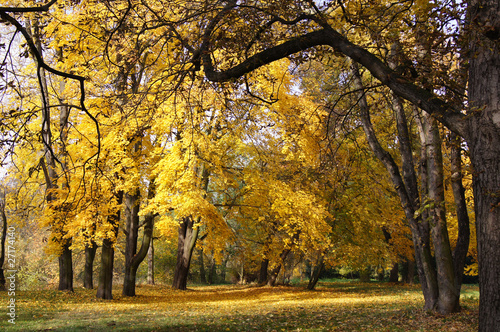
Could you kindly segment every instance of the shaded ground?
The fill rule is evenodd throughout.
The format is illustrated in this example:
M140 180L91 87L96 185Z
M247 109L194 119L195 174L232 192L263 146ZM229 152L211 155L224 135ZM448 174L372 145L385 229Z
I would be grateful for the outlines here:
M113 301L95 300L95 292L77 288L74 294L47 290L27 292L21 291L16 293L16 325L8 323L7 306L9 298L5 292L0 294L0 300L3 305L0 323L0 330L13 331L476 331L478 324L478 286L464 286L462 297L463 311L446 317L422 311L423 299L418 286L395 285L380 283L320 283L316 291L308 291L300 287L274 287L212 286L191 288L187 291L176 291L164 286L138 286L136 298L127 298L120 295L121 289L116 288Z

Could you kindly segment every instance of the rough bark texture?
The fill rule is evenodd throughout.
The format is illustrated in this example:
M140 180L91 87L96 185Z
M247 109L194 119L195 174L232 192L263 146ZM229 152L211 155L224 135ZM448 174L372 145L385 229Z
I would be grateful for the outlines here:
M108 216L108 222L113 228L114 238L107 238L103 240L101 255L101 266L96 297L102 299L112 299L113 268L114 266L114 244L116 241L121 214L119 208L114 215ZM121 206L123 198L123 191L116 194L117 205Z
M458 224L458 236L456 246L453 252L453 257L455 273L455 288L458 293L461 288L463 277L463 273L470 242L470 222L467 209L467 205L465 195L465 190L463 186L462 179L461 141L461 140L456 134L452 133L450 137L451 144L450 148L451 172L451 181Z
M268 272L269 260L267 259L262 259L259 273L259 277L258 281L259 285L264 285L266 282L268 278Z
M139 224L139 214L140 197L139 192L137 189L136 192L131 194L124 194L125 216L126 223L125 228L125 265L123 289L122 294L125 296L135 296L135 276L132 275L132 260L135 254L136 254Z
M428 184L428 188L431 222L431 231L434 248L436 265L438 277L437 279L439 292L438 297L437 308L438 312L446 314L459 310L459 302L460 292L456 290L453 260L447 229L444 195L444 187L443 164L441 146L441 139L438 126L437 121L429 115L426 115L426 132L427 142L426 146L427 150Z
M500 324L500 159L500 42L500 0L470 0L469 5L471 24L469 82L469 104L471 117L468 122L470 127L469 136L466 140L470 150L470 156L474 170L473 181L478 247L479 269L480 297L479 331L498 331Z
M178 239L177 260L172 286L174 289L187 290L187 282L191 258L192 258L192 253L198 237L199 227L194 227L194 221L192 217L183 217L179 226L178 235Z
M385 166L391 178L395 189L398 194L403 209L411 230L415 254L415 259L425 303L424 307L427 309L434 309L437 303L438 293L436 275L432 263L432 259L429 245L427 244L429 236L426 227L425 221L415 216L416 208L415 204L419 199L409 195L415 190L409 192L405 183L402 178L397 165L391 155L383 149L376 136L370 118L367 101L363 91L363 87L360 75L356 65L352 67L355 87L359 92L359 101L360 117L369 145L376 156ZM399 135L405 134L400 131Z
M72 252L69 248L71 244L70 240L64 242L62 254L58 257L59 265L59 281L58 290L73 291L73 275L72 256Z
M92 243L85 246L85 260L83 280L84 282L84 288L88 289L92 289L94 288L93 277L93 270L95 257L97 250L97 245L96 243L92 241Z

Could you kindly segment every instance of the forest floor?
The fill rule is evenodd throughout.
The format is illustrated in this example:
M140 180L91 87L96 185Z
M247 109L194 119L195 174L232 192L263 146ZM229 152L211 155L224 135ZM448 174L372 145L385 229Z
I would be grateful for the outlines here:
M319 282L315 291L307 291L304 287L296 286L262 287L229 285L192 287L185 291L178 291L166 286L138 286L136 297L123 297L119 288L114 289L114 300L108 301L95 299L95 290L76 289L74 293L49 290L19 291L15 293L16 315L15 324L9 323L8 308L10 298L7 292L0 292L0 330L11 331L222 331L476 331L478 326L479 291L476 285L464 285L461 298L462 312L445 316L422 310L423 298L418 285L398 285L385 283L333 282Z

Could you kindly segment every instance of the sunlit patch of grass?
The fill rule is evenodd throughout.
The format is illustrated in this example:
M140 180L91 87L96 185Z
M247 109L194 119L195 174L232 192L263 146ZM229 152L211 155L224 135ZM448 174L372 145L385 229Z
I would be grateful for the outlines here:
M114 300L104 301L95 299L95 291L77 289L74 294L48 290L18 292L16 296L18 317L14 326L7 323L7 317L0 321L0 329L17 331L207 331L404 331L469 331L477 329L478 286L465 286L463 293L464 311L446 317L422 311L423 300L419 286L393 285L378 283L320 283L316 291L308 291L301 287L204 286L191 288L187 291L179 291L163 286L142 286L137 288L137 296L133 298L121 296L118 287L114 293ZM7 294L1 293L0 302L7 303Z

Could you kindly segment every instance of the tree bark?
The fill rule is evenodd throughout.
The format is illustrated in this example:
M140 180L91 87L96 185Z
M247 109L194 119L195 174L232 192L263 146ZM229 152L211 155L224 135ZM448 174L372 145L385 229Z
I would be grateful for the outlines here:
M112 299L113 268L114 266L114 246L118 232L119 224L121 216L121 206L123 199L123 193L121 191L115 194L118 209L116 212L108 217L108 222L113 228L113 234L114 238L105 238L103 241L101 255L101 266L96 297L102 299Z
M262 259L259 273L259 277L258 281L259 285L264 285L268 279L268 272L269 260L265 258L263 259Z
M429 115L425 115L426 123L425 130L425 134L427 138L428 186L428 191L430 202L431 231L434 248L436 264L438 276L437 281L438 283L439 295L437 306L438 311L445 314L454 312L459 309L459 302L460 292L455 289L455 274L452 253L448 235L444 196L444 187L443 164L441 146L441 139L438 125L436 120Z
M470 53L469 72L469 97L468 101L470 118L469 123L470 127L469 135L466 139L470 152L470 156L473 167L473 182L478 248L480 297L479 320L479 331L498 331L500 324L500 159L500 59L500 46L499 42L500 26L500 2L496 0L469 0L469 16L471 20L470 42L469 49Z
M198 250L199 257L200 275L200 283L205 284L207 284L206 274L204 264L204 257L203 248L200 248L199 252Z
M88 289L92 289L94 288L93 279L93 270L95 257L97 250L97 245L93 240L91 243L86 245L85 248L85 257L84 274L83 278L84 280L84 288Z
M323 255L320 255L320 256L312 270L311 275L307 288L309 290L313 290L315 287L319 279L319 277L324 267L324 259Z
M71 246L71 242L68 239L63 245L63 249L62 254L58 257L59 265L59 284L58 289L60 290L69 291L73 292L73 276L72 255L72 251L68 248Z
M468 214L464 187L462 181L461 139L456 134L452 133L450 135L450 144L451 178L451 182L455 205L458 225L458 236L456 245L453 254L453 259L455 272L455 288L457 292L460 292L463 278L463 273L470 242L470 222Z
M425 220L423 220L414 213L418 210L416 204L417 199L409 195L415 191L407 191L407 187L400 174L399 168L390 154L383 149L375 134L370 118L367 101L363 91L363 86L359 72L355 63L352 67L355 87L359 92L359 101L360 117L364 131L370 146L375 155L385 166L391 178L395 189L398 194L403 209L411 230L415 254L415 258L421 286L425 302L424 308L430 310L436 307L438 296L438 287L436 278L436 274L432 265L432 259L429 245L427 245L429 236L426 230ZM405 135L404 130L397 135Z
M150 246L148 252L148 265L147 284L149 285L153 285L155 284L154 271L154 237L152 237L151 240Z
M393 283L397 283L399 280L399 265L398 263L394 263L392 268L391 269L389 278L389 282Z
M178 239L177 260L172 287L175 289L183 290L187 290L187 281L192 253L195 246L199 231L199 227L194 227L194 219L189 215L188 217L183 217L179 226L178 235Z

